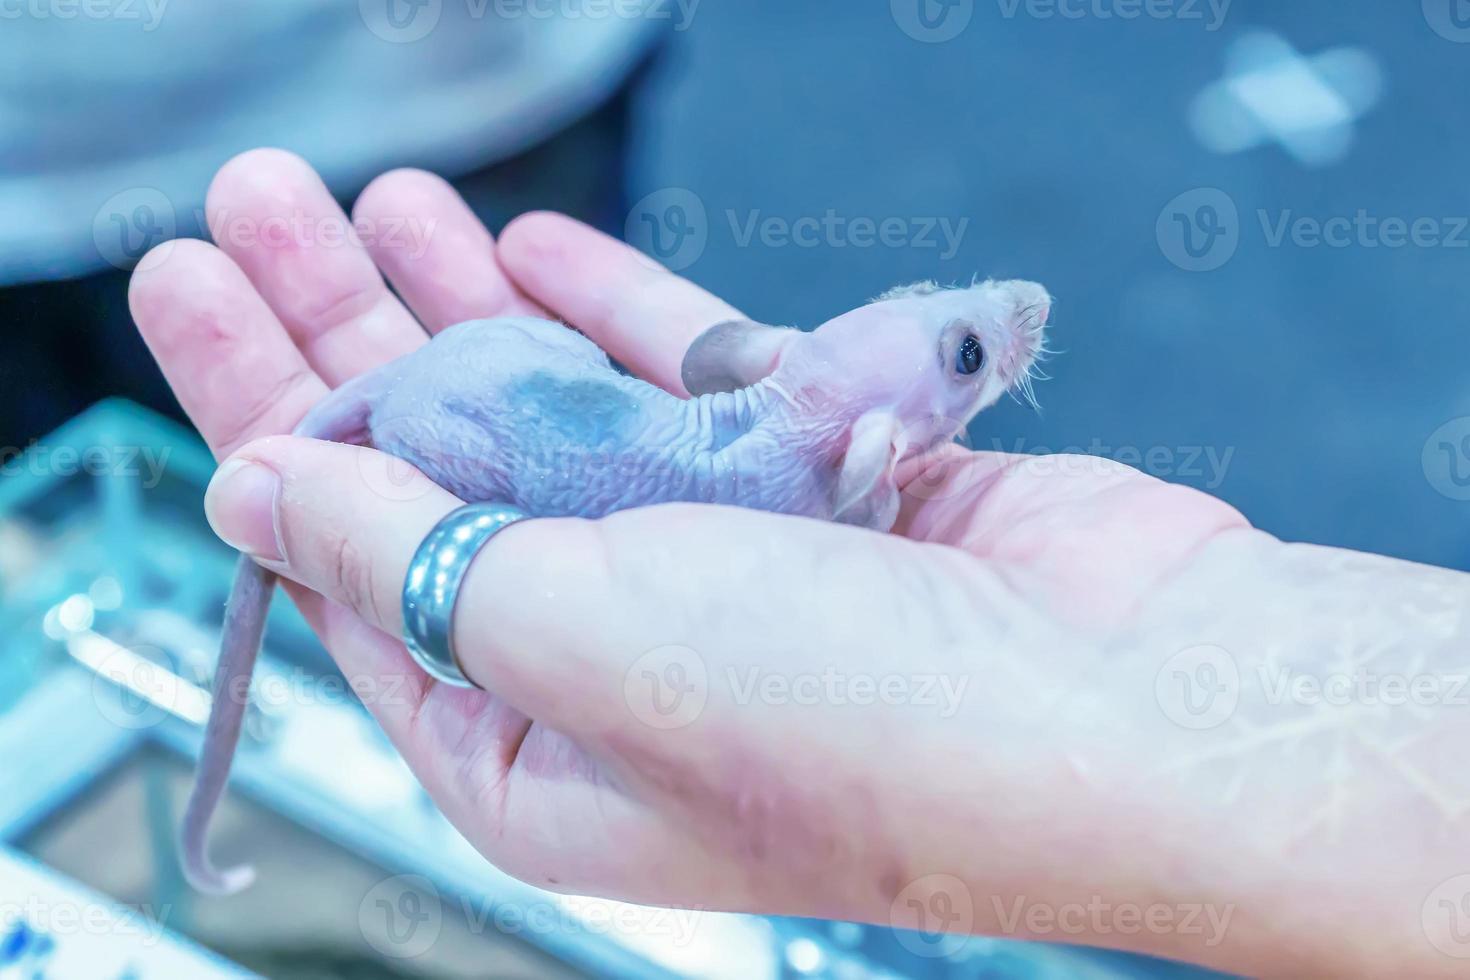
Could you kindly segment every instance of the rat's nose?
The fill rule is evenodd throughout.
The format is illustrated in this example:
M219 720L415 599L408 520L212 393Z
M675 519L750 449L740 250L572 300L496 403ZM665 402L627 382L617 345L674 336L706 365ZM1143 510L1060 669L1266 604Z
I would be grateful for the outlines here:
M1024 280L1006 280L986 284L1001 294L1004 305L1014 313L1018 327L1024 330L1040 330L1046 325L1052 301L1050 294L1040 283Z

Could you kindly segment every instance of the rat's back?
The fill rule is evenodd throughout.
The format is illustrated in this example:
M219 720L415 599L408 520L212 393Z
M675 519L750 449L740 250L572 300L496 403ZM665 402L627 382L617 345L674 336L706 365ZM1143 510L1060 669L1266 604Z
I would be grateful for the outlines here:
M569 327L533 318L503 318L462 323L439 334L433 342L381 370L363 396L371 402L366 434L372 446L407 461L463 500L505 502L538 516L599 516L617 509L665 500L699 499L691 474L700 467L701 455L686 436L686 416L674 396L616 371L601 348Z

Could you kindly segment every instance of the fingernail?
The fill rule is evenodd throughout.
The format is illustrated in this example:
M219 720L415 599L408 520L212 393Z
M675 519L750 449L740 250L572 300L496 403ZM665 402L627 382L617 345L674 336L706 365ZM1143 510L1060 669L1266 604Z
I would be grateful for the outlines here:
M279 474L266 465L247 459L229 459L219 468L208 487L204 503L206 516L215 533L234 548L252 557L279 563L285 562L285 550L280 532L278 515L281 485Z

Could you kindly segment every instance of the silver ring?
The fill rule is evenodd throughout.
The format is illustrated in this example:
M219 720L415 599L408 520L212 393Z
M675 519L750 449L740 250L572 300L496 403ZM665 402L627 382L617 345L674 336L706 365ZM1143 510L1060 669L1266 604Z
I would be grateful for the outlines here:
M468 568L480 550L498 531L529 516L512 506L489 503L471 503L454 510L438 522L419 545L409 565L401 598L404 623L403 641L418 665L437 680L457 687L478 688L462 671L451 641L454 610L460 588Z

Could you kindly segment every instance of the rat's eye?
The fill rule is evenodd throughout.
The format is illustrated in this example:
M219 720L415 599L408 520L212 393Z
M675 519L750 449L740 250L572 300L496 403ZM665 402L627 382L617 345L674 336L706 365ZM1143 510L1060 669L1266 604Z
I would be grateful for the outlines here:
M962 375L971 375L980 370L984 363L985 359L983 348L977 338L972 334L966 336L959 347L956 360L956 370Z

